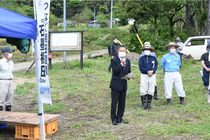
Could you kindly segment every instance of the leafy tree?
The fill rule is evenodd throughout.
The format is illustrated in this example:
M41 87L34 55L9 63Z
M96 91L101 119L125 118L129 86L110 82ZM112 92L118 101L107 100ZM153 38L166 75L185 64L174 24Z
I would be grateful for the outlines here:
M207 30L207 35L210 35L210 0L208 0L208 17Z
M83 11L78 15L79 17L79 21L82 22L86 22L90 20L91 20L92 16L93 18L93 13L89 8L85 7Z
M83 2L79 0L66 0L66 5L67 17L72 17L76 15L74 14L81 13L82 9L83 8L84 8ZM60 18L64 17L63 16L63 0L51 0L51 10L54 15Z
M120 1L116 2L115 1L113 8L113 17L115 18L119 18L120 20L121 25L127 25L128 21L128 16L125 9L124 8L124 3Z

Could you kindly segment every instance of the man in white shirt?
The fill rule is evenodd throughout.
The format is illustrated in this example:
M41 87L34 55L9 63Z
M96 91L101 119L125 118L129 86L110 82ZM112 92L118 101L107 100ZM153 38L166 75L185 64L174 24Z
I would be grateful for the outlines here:
M11 111L12 106L13 94L14 90L12 85L13 73L12 73L14 65L13 61L11 60L12 56L12 54L13 50L9 47L6 47L1 49L2 55L2 59L0 59L0 111L2 111L5 105L5 110L7 111Z
M176 41L177 46L178 44L177 52L180 53L181 53L182 49L183 49L184 45L179 36L178 38L177 36Z

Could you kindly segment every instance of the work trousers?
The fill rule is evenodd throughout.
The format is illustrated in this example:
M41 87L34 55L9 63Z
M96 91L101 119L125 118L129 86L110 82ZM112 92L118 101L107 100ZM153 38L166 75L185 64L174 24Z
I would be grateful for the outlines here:
M147 74L141 74L140 80L141 78L140 83L140 90L141 96L148 94L154 96L154 92L155 88L153 87L155 87L156 79L156 75L152 75L150 78Z
M179 72L165 72L164 81L164 85L165 95L166 99L168 99L172 97L172 94L173 84L174 86L178 96L181 97L185 97L185 91L184 91L182 82L181 75Z
M113 89L111 89L111 119L112 121L118 119L118 118L122 118L124 114L125 109L126 95L126 90L118 91L117 91Z
M9 106L7 105L12 105L13 99L13 94L14 90L12 84L12 80L0 80L0 106L5 106L3 105Z

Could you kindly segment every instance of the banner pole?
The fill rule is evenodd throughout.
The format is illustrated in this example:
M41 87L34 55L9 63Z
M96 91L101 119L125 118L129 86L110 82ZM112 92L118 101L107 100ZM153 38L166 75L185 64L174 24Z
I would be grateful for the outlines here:
M63 30L65 33L66 29L66 0L63 0ZM63 61L66 66L66 60L67 62L66 58L67 60L66 56L67 57L66 55L66 51L64 51L63 54Z
M42 105L39 95L40 97L40 91L39 76L40 73L39 68L40 67L39 62L39 54L38 41L37 43L38 39L38 37L39 37L37 34L37 39L35 40L34 41L34 49L35 53L34 58L35 56L36 70L36 80L37 84L38 98L37 97L38 103L38 116L40 116L40 126L41 140L45 140L45 131L44 118L44 114L43 103ZM36 21L37 19L37 13L36 6L36 2L35 0L33 1L34 7L34 17ZM40 115L41 113L41 117Z
M38 115L40 118L40 128L41 140L45 140L45 128L44 113L44 109L43 105L44 103L48 104L52 104L50 90L50 84L48 74L48 42L49 22L50 2L50 0L34 0L35 2L35 11L37 22L37 38L35 42L35 48L36 72L37 85L38 95Z
M35 40L35 46L34 44L35 49L35 53L36 69L36 77L37 85L38 97L37 101L38 99L38 115L40 118L40 126L41 140L45 140L45 132L44 117L44 113L43 104L40 99L40 91L39 76L40 72L39 71L39 66L40 68L39 63L39 52L38 48L39 50L37 43L38 45L37 40Z

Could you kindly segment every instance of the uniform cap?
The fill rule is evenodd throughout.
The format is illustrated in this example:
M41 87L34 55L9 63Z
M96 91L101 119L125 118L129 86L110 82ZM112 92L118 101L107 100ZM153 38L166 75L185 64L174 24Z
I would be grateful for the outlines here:
M14 50L10 47L3 47L5 48L1 48L2 55L4 53L12 53Z

